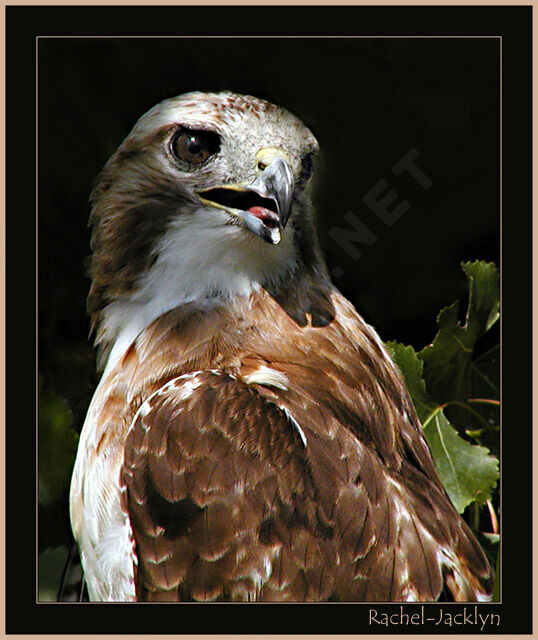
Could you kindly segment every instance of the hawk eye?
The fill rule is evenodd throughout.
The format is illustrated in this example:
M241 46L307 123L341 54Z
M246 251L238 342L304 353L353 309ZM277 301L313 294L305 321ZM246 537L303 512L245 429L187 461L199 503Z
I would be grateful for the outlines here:
M197 165L202 163L220 150L220 139L219 135L211 131L181 128L172 139L171 145L171 149L174 155L179 159L190 164Z

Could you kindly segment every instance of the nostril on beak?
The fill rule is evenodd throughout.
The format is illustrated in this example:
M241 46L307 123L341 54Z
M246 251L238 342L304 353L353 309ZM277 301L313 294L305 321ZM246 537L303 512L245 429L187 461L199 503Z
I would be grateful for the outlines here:
M282 159L289 163L291 162L287 152L283 149L275 147L263 147L258 150L255 156L256 169L258 173L262 173L277 159Z

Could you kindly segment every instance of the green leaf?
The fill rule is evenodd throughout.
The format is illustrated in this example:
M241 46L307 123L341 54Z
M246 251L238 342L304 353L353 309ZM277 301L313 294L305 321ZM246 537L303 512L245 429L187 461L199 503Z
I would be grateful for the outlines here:
M48 504L61 497L68 488L78 441L78 434L71 428L72 414L65 400L58 395L50 391L40 389L39 396L38 445L38 495L40 504Z
M496 533L482 533L483 536L488 540L491 545L496 545L499 543L500 539L500 534Z
M423 423L423 430L436 466L444 486L457 510L462 513L467 505L475 501L483 503L490 497L499 477L498 460L489 454L488 448L471 444L459 436L440 408L432 412L430 418Z
M474 342L492 327L499 318L500 299L499 274L495 264L481 261L462 263L462 268L469 279L469 303L465 327L470 342Z
M471 444L458 435L444 413L443 407L431 399L428 395L423 377L423 363L411 346L405 346L396 342L387 342L386 346L390 354L402 372L424 430L424 434L443 485L457 510L462 513L467 505L476 500L482 503L488 499L497 482L499 475L497 459L489 455L489 451L484 447Z
M462 268L468 279L469 295L465 324L459 323L459 301L455 302L441 311L438 317L439 330L432 344L424 348L419 354L424 363L424 371L428 392L437 402L446 402L453 400L462 400L470 398L472 389L471 366L475 346L478 339L492 327L499 317L499 275L496 267L493 263L477 262L462 263Z
M499 344L495 346L472 362L470 370L471 376L472 397L477 398L498 399L500 386L500 351Z
M68 555L68 549L64 546L60 546L55 548L49 548L39 554L38 561L38 602L56 602L63 571Z
M390 341L385 343L388 352L402 373L411 396L419 419L422 423L430 416L436 405L428 396L423 378L423 370L424 364L420 359L412 346L406 346L395 341Z
M498 455L500 450L499 432L500 418L500 407L499 403L500 391L500 352L498 344L471 363L470 367L472 406L479 414L482 420L481 427L486 427L480 437L481 443L489 447L491 451Z

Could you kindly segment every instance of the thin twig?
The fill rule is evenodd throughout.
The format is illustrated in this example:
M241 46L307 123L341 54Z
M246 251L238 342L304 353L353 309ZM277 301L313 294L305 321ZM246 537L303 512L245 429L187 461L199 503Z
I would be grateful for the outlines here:
M498 520L493 506L491 500L487 500L486 503L487 504L490 516L492 528L492 533L494 534L499 534Z
M476 398L469 398L468 400L467 398L467 402L472 403L477 403L492 404L496 406L500 406L500 401L492 399Z

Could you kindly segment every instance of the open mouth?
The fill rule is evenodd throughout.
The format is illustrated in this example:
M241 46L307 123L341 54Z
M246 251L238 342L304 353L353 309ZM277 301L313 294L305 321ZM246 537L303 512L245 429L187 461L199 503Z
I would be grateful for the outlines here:
M283 231L286 226L290 214L294 187L294 180L292 170L283 158L277 157L268 164L252 183L248 185L240 183L222 185L195 191L197 197L203 204L225 211L233 217L225 222L232 224L237 220L250 231L263 240L273 245L280 243Z
M276 202L270 198L265 198L250 190L238 190L230 188L214 188L206 191L198 192L201 198L208 202L216 204L225 209L233 209L248 212L260 220L268 229L279 228L280 222Z

